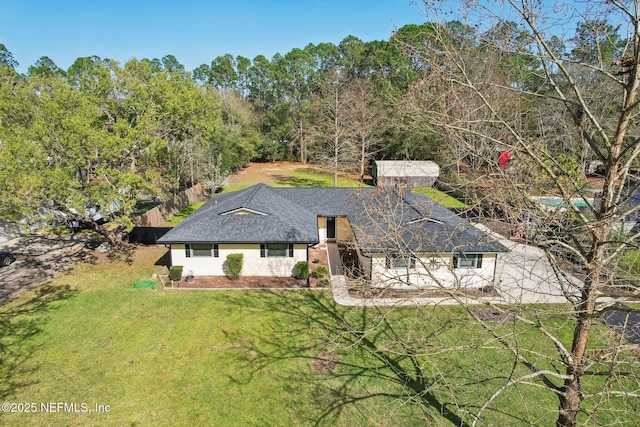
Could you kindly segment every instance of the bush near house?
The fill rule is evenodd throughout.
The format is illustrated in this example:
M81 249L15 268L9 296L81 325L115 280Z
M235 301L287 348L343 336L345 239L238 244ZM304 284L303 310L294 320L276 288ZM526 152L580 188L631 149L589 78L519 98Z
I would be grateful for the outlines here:
M297 279L306 279L309 275L308 270L309 270L308 266L308 262L304 261L300 261L295 264L294 269L294 277Z
M224 271L227 276L232 280L237 280L240 278L243 266L243 253L237 253L235 254L229 254L226 259L223 266Z
M180 281L182 276L183 266L177 265L175 265L170 267L169 272L169 278L172 282L176 281Z
M311 274L311 276L314 278L322 278L328 274L329 272L328 268L324 266L318 266Z

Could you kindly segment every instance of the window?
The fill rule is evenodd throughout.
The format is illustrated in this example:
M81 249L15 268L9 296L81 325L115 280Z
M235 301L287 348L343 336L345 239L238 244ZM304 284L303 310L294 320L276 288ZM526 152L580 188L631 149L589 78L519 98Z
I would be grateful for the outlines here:
M387 256L386 261L386 269L406 269L415 268L416 262L416 258L411 256L405 256L398 254L392 254Z
M293 244L279 243L271 243L267 244L260 244L261 253L261 257L293 257Z
M185 257L218 257L219 253L218 244L185 244Z
M453 268L482 268L482 254L477 254L461 253L459 254L454 254L453 259Z

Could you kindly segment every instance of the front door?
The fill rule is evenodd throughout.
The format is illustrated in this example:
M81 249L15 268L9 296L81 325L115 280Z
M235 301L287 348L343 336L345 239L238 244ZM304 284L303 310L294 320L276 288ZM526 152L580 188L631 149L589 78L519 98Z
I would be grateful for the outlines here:
M334 217L328 217L326 221L327 223L327 239L335 239L336 237L336 218Z

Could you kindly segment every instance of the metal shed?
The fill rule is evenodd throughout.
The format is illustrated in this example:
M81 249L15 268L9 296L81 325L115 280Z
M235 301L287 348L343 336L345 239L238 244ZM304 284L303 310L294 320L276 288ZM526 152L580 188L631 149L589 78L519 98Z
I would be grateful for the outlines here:
M396 186L423 187L433 186L439 176L440 167L434 161L416 161L376 160L373 165L372 174L374 182L377 186Z

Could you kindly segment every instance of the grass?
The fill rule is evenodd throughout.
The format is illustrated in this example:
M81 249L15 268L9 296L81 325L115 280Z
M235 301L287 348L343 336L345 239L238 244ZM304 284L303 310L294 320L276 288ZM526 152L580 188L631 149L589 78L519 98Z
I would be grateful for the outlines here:
M513 359L458 307L394 308L346 308L335 304L328 291L179 291L134 289L132 285L162 268L154 264L165 254L165 248L151 247L137 250L130 259L81 265L0 309L0 371L2 402L61 402L110 406L109 413L0 413L0 424L16 426L47 425L134 425L145 426L218 425L233 426L292 425L371 426L453 425L473 421L463 408L475 409L505 382L505 375L513 370ZM507 389L484 414L485 425L537 424L553 425L556 397L534 386L521 385ZM543 354L553 352L552 344L541 339L536 330L508 322L498 327L523 348L533 348L539 365L552 367ZM333 372L318 372L312 368L313 357L329 352L341 362ZM550 323L565 344L570 344L571 322L560 314ZM400 355L414 348L422 350L412 359ZM408 392L420 394L409 403ZM518 366L515 375L526 373Z
M412 189L413 192L424 195L428 197L447 208L466 208L467 206L461 201L447 194L432 187L416 187Z
M629 250L622 258L620 262L620 268L625 272L631 277L637 277L640 273L640 249L635 249L633 250Z
M332 187L334 183L334 177L332 173L329 173L315 169L307 168L299 168L294 171L294 177L285 177L278 183L284 186L297 187ZM364 185L360 181L342 176L338 175L337 187L359 187Z
M166 220L167 223L171 226L175 226L179 224L196 210L203 205L207 201L201 201L190 205L183 209Z

